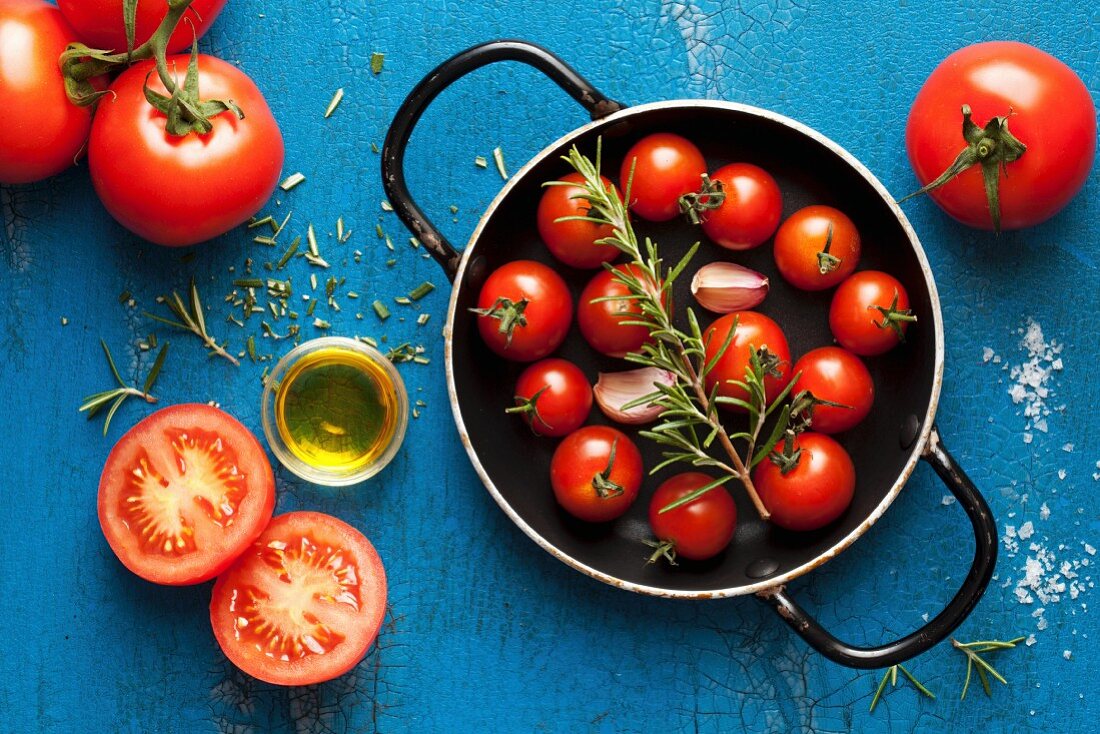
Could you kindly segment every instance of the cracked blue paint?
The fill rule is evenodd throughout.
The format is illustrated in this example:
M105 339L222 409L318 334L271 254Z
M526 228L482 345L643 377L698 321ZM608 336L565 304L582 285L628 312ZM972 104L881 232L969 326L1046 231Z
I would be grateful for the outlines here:
M106 441L75 412L81 397L111 382L97 342L104 337L129 375L144 374L153 357L134 348L151 330L174 343L157 391L163 403L215 400L259 433L259 365L209 360L194 338L157 328L139 315L195 275L214 334L242 350L247 333L225 322L222 298L248 258L273 259L238 231L192 254L141 244L114 224L94 198L83 165L45 184L0 191L0 375L6 400L0 522L0 612L7 642L0 660L0 732L228 732L235 734L399 731L794 732L1087 731L1100 710L1088 682L1100 675L1090 586L1078 598L1045 605L1045 631L1013 592L1028 549L1002 561L987 596L957 634L964 638L1036 634L1036 643L998 658L1011 687L958 700L963 668L959 655L943 645L909 666L939 697L929 702L908 686L889 692L873 715L866 711L879 674L843 670L808 651L766 608L750 598L696 603L636 597L581 577L539 550L507 521L478 483L453 429L444 386L441 337L447 294L441 287L415 306L433 316L423 328L411 318L379 325L365 306L441 277L381 203L377 154L391 115L412 85L448 54L489 38L519 35L555 49L609 96L630 103L682 97L715 97L769 107L809 124L850 149L897 195L915 187L902 147L905 113L922 80L945 54L966 43L995 38L1027 39L1068 62L1098 94L1100 25L1084 3L1021 5L1002 0L968 6L912 0L885 5L789 0L727 3L665 0L373 3L314 0L278 5L232 0L201 46L244 67L265 92L286 136L288 170L306 173L307 182L267 207L281 217L292 210L295 234L313 221L325 256L364 298L330 314L334 332L423 342L431 364L401 366L411 394L427 403L395 462L377 479L351 490L320 489L277 469L280 511L306 507L338 514L373 538L388 567L391 609L377 647L348 678L308 689L277 689L246 677L224 661L207 627L208 586L172 590L144 584L119 566L99 533L94 507L97 476L113 440L149 410L133 400L119 412ZM1034 522L1034 540L1066 560L1091 558L1082 544L1100 545L1093 474L1100 459L1099 384L1090 378L1100 339L1090 320L1099 286L1096 174L1065 212L1037 229L995 237L963 229L921 199L906 205L937 276L947 327L947 365L939 421L947 442L989 498L1001 525ZM887 515L848 552L794 585L795 594L839 635L866 645L904 634L945 604L962 578L970 549L967 524L931 472L922 466ZM585 118L579 109L531 70L501 64L454 86L425 117L409 151L409 185L454 241L462 243L501 184L496 172L473 164L500 144L512 169ZM1017 332L1030 318L1065 346L1064 369L1050 378L1060 410L1025 444L1026 419L1007 394L1012 379L982 358L986 346L1011 365L1025 360ZM288 269L298 293L307 292L308 267L297 259ZM396 245L397 266L373 230L378 222ZM345 246L332 238L337 215L354 234ZM345 101L328 121L322 113L339 86ZM261 354L282 355L288 344L258 339ZM373 51L387 54L381 76L368 70ZM121 290L133 291L137 309L118 305Z

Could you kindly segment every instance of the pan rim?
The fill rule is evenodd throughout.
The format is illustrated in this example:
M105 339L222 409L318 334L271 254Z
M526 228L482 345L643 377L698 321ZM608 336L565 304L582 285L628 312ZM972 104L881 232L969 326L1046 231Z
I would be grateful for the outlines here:
M941 308L938 293L926 254L907 217L879 179L847 150L823 134L787 116L759 107L729 101L680 99L654 102L626 108L573 130L543 148L510 178L483 213L463 250L450 297L444 334L445 368L451 410L462 442L471 463L486 489L512 522L540 547L568 566L608 585L634 592L658 597L696 599L726 598L764 592L779 587L813 570L847 549L881 517L900 493L926 450L938 405L942 385L945 347ZM590 131L633 116L669 108L709 108L756 116L784 126L813 140L839 157L868 182L898 220L917 258L929 295L934 324L935 356L932 390L919 435L914 442L902 471L878 505L858 526L816 557L780 575L747 585L703 590L671 589L623 580L580 561L546 540L518 514L500 492L480 461L465 426L455 384L453 365L453 329L459 289L483 229L499 205L517 183L553 152Z

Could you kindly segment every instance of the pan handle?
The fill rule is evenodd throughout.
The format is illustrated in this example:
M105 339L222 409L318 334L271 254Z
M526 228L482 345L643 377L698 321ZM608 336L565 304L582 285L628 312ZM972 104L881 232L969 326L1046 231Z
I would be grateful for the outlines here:
M444 270L450 280L454 281L461 258L460 254L424 214L409 193L404 174L404 156L411 135L418 120L437 95L458 79L483 66L500 61L518 61L529 65L542 72L590 112L592 120L600 119L623 108L620 103L607 99L585 79L553 53L537 45L520 40L497 40L478 45L461 52L440 64L415 86L397 112L386 136L382 153L382 174L384 190L397 215Z
M849 667L867 669L884 668L903 662L924 652L945 639L971 613L983 594L994 570L998 550L995 521L985 499L943 445L937 427L933 426L922 458L929 463L954 495L972 523L976 542L974 558L969 572L959 590L943 611L921 628L901 639L876 647L855 647L839 640L827 631L780 587L761 592L759 596L774 606L781 617L814 649L832 661Z

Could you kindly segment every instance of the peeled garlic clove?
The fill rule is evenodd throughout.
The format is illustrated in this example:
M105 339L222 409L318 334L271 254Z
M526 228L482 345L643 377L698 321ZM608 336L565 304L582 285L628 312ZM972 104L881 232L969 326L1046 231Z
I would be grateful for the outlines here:
M673 373L654 367L645 367L640 369L611 373L599 373L597 382L593 389L595 399L604 414L613 421L624 424L636 425L652 422L659 416L663 409L660 405L638 405L625 410L622 407L657 390L655 384L670 386L675 384L676 378Z
M753 308L763 301L769 291L769 279L762 274L740 265L728 262L714 262L703 266L695 273L691 285L692 292L699 304L710 311L723 314Z

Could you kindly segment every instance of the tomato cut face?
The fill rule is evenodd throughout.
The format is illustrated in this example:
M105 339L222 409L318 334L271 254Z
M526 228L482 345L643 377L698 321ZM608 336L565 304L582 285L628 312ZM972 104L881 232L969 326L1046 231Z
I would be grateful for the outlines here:
M223 652L239 669L265 682L282 685L306 685L329 680L350 671L364 656L380 630L386 606L387 586L381 561L372 544L355 528L332 516L315 512L294 512L275 517L265 531L215 583L210 610L212 629Z
M259 535L271 517L274 505L274 475L262 447L248 429L223 411L203 403L165 407L137 424L120 439L109 455L100 480L97 509L103 533L119 560L134 573L154 583L177 585L200 583L219 574Z

